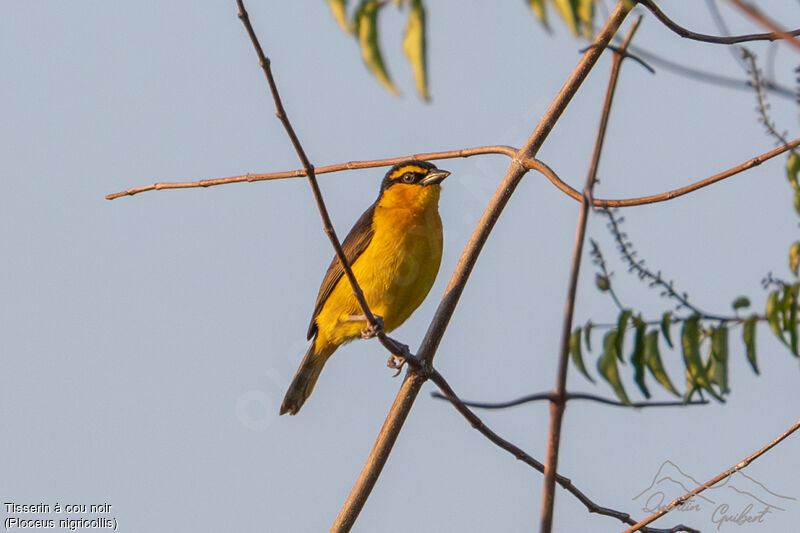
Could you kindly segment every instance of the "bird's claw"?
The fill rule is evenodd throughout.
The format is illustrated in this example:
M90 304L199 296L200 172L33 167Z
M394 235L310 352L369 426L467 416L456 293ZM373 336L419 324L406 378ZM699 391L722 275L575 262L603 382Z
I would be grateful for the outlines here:
M375 326L368 324L367 327L362 330L361 334L362 338L367 339L375 337L379 335L383 330L384 325L382 317L378 315L374 315L376 322Z
M400 373L403 367L406 363L406 358L402 356L394 354L390 354L390 356L387 362L387 367L397 370L393 377L397 377Z

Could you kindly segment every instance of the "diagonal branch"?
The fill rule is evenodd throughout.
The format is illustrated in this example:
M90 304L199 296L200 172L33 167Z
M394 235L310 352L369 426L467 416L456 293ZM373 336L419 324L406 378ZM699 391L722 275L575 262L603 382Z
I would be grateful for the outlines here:
M578 279L589 212L592 201L592 194L604 142L606 130L621 65L625 57L625 52L641 21L641 16L633 24L620 48L623 53L614 53L609 82L595 144L578 217L574 248L563 320L556 381L550 403L550 417L545 474L543 489L540 532L545 533L552 531L556 476L560 444L561 429L566 402L566 386L569 356L569 349Z
M642 5L652 12L654 16L672 31L682 37L698 41L719 44L734 44L753 41L773 41L783 39L790 39L794 36L800 35L800 29L789 32L784 31L767 33L741 35L739 36L716 36L694 32L687 29L681 26L672 20L651 0L638 0L638 3Z
M545 471L545 466L537 460L512 443L502 438L493 431L457 396L443 376L431 366L423 370L431 380L438 386L442 393L434 395L448 400L465 419L478 431L492 442L518 459L542 473ZM636 524L629 514L599 505L594 502L574 485L571 480L557 473L555 479L557 483L583 503L589 512L618 519L624 523L631 525ZM670 533L682 531L693 533L700 533L682 524L669 529L645 528L640 530L649 533Z
M458 263L421 345L418 356L424 363L431 363L439 344L479 255L498 218L526 171L523 162L525 158L534 158L561 115L601 55L603 50L630 11L632 6L627 0L621 0L597 35L591 49L587 50L566 82L523 147L515 155L503 179L480 219ZM331 529L335 532L350 531L376 482L425 379L416 372L408 372L364 467Z
M636 531L643 531L643 527L649 524L684 503L692 497L702 492L736 472L743 469L762 455L777 445L800 428L800 419L795 424L768 444L731 468L716 476L704 484L676 499L666 506L646 519L634 525L623 533L632 533Z
M758 9L749 3L738 0L728 0L729 3L733 5L746 14L755 21L766 28L770 30L781 39L785 40L788 44L800 51L800 42L793 37L800 34L798 31L788 32L773 20L765 15Z
M376 332L380 341L392 354L403 353L403 346L387 336L382 330L382 325L370 310L363 293L348 262L332 224L317 181L314 167L310 162L290 122L281 100L271 69L271 62L265 55L253 28L242 0L236 0L239 9L238 16L242 22L249 36L258 58L261 67L266 77L276 110L276 115L284 127L295 149L303 167L304 174L307 176L323 222L325 232L329 238L338 259L342 265L355 297L358 302L371 329Z

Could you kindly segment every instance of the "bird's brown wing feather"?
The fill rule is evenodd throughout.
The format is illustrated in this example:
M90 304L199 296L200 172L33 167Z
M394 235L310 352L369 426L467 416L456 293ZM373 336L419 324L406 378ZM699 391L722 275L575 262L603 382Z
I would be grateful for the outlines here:
M363 213L350 231L342 244L343 251L348 262L351 266L366 248L371 241L374 233L372 223L375 207L374 203ZM311 339L317 332L316 319L326 301L336 284L345 272L337 256L334 256L321 285L306 338Z

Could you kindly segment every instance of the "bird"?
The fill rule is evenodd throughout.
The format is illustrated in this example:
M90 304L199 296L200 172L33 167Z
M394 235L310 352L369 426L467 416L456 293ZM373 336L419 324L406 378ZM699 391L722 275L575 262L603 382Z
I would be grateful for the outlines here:
M390 168L382 180L378 197L356 222L341 245L342 249L372 313L382 320L383 331L388 333L400 326L422 303L433 285L441 263L443 243L442 224L438 208L442 181L451 174L429 162L411 159L397 164ZM312 392L326 362L341 345L361 337L369 325L353 293L350 282L338 257L334 256L320 286L306 338L313 340L290 385L280 408L280 414L296 415Z

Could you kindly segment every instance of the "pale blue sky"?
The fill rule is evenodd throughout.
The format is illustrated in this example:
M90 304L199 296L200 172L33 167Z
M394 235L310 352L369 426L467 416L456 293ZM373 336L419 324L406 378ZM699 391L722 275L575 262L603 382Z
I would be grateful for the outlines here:
M297 159L281 127L233 1L150 2L6 2L0 17L0 102L0 168L5 184L0 199L0 300L0 426L0 500L22 503L111 503L122 532L311 532L327 530L352 486L399 386L377 341L359 342L337 351L300 416L278 418L278 405L306 347L305 332L320 281L332 255L306 181L295 180L154 193L107 202L105 194L158 181L175 181L298 168ZM322 2L250 2L249 8L293 124L316 165L499 143L521 145L575 64L581 47L558 21L548 36L521 2L450 2L429 5L430 106L418 101L401 50L402 16L389 6L381 24L389 69L405 97L391 97L366 73L352 39L341 32ZM464 398L503 400L551 388L578 205L533 173L521 184L487 243L439 349L435 364ZM644 517L635 498L667 459L701 481L736 463L797 420L800 401L798 362L759 326L760 378L747 367L737 329L731 336L731 395L727 404L688 409L623 410L583 403L569 404L559 470L599 503ZM481 437L447 404L429 398L426 384L355 532L530 531L538 528L542 477ZM746 293L761 310L765 295L758 282L768 271L787 277L786 254L798 231L783 168L784 157L678 201L624 211L625 229L648 264L660 269L704 309L726 313L733 297ZM754 94L692 82L661 69L653 76L631 62L622 71L596 195L616 198L661 192L715 173L774 147L756 118ZM395 336L416 349L467 239L508 164L501 155L438 163L451 172L440 201L446 237L442 269L428 299ZM608 73L609 59L603 57L539 155L576 188L584 181ZM680 40L647 16L634 42L657 53L729 76L744 77L727 49ZM382 169L321 175L321 186L340 237L376 196ZM536 457L544 458L548 417L545 403L481 415L492 428ZM745 471L775 493L799 498L800 437L795 436ZM654 314L671 305L624 271L600 216L590 218L589 235L601 243L624 303ZM556 504L556 531L619 531L619 521L590 515L574 498L559 489ZM593 288L594 268L584 262L576 320L613 321L614 303ZM723 525L721 532L787 531L798 524L800 502L794 501L759 525ZM703 2L662 2L665 10L698 31L717 33ZM772 97L773 118L796 137L798 111L792 101ZM777 54L776 76L791 88L798 55L783 46ZM570 368L570 389L612 396L607 384L592 385ZM800 27L798 5L771 1L786 26ZM663 527L682 521L708 531L717 526L688 512L663 519ZM663 352L674 382L682 387L680 352ZM746 19L729 16L734 32L753 31ZM625 365L627 392L640 400ZM766 58L767 45L754 43L750 49Z

